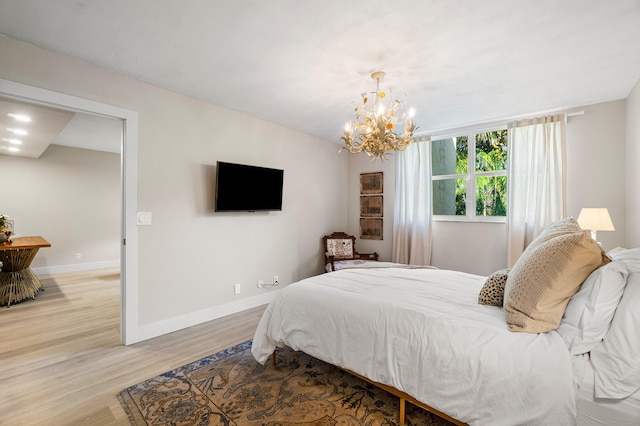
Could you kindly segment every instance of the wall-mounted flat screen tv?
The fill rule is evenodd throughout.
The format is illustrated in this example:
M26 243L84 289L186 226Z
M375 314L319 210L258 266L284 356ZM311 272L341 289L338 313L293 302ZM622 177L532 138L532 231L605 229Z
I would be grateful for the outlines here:
M244 211L282 211L283 187L284 170L218 161L216 170L215 199L215 212Z

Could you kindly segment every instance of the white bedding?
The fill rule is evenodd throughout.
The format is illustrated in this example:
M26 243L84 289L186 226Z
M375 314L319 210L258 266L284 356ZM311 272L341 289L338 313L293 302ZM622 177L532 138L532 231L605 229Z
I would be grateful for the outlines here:
M368 268L342 270L309 278L288 286L277 295L265 312L254 336L252 352L258 362L265 363L276 347L287 346L401 390L430 406L471 425L503 425L526 424L573 425L576 421L576 395L570 355L563 341L556 332L541 334L515 333L508 330L502 309L478 304L477 298L485 277L458 272L434 269Z
M611 425L622 426L636 426L640 425L640 390L625 398L621 399L615 399L595 398L594 393L595 382L594 377L594 369L593 364L589 361L587 355L584 371L584 379L581 383L578 393L578 401L577 405L578 411L577 419L580 426L607 426Z

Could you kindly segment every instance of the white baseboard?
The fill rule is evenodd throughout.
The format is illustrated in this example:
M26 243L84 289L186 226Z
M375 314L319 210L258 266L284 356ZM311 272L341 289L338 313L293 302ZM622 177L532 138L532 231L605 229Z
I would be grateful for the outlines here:
M138 327L137 334L137 342L156 337L199 324L269 303L275 296L278 291L270 291L270 292L202 310L177 317Z
M266 292L262 294L221 305L161 321L151 324L140 326L137 329L135 342L143 341L219 318L270 303L279 290ZM120 262L116 260L114 261L107 261L31 268L34 273L39 276L60 273L85 271L86 270L120 267Z
M30 269L38 276L60 273L75 272L97 269L120 267L120 260L112 260L110 261L106 261L83 263L67 265L63 265L40 267L34 267Z

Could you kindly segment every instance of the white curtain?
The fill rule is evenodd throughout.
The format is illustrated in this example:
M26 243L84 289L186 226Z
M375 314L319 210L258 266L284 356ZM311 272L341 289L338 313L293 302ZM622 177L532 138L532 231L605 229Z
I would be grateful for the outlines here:
M556 220L564 218L566 214L565 137L565 128L564 115L557 115L529 120L525 120L510 124L508 135L508 218L507 223L508 245L508 266L512 267L527 246L547 225Z
M399 152L396 158L396 185L392 253L392 262L417 265L429 265L431 260L431 224L432 212L431 155L429 137L418 137L404 152Z

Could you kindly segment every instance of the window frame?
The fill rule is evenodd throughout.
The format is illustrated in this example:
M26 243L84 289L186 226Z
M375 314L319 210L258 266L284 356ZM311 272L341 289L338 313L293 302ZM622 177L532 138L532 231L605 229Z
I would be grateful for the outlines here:
M507 124L497 124L493 126L453 129L442 133L432 134L429 143L429 149L431 150L434 141L450 138L467 137L467 174L451 174L431 176L431 188L433 188L433 182L437 180L455 179L464 178L466 181L466 215L438 215L432 214L432 221L451 222L466 222L470 223L474 222L487 223L506 223L508 216L508 210L505 216L478 216L475 211L476 199L476 177L508 176L508 164L503 171L490 171L488 172L475 170L476 149L476 134L495 131L508 130ZM507 146L507 157L509 151ZM431 207L433 213L433 204ZM433 156L431 159L433 163Z

